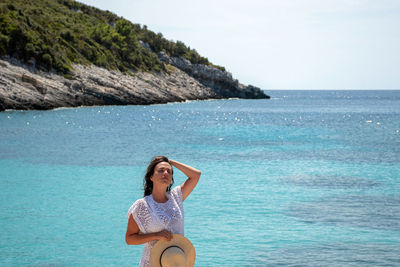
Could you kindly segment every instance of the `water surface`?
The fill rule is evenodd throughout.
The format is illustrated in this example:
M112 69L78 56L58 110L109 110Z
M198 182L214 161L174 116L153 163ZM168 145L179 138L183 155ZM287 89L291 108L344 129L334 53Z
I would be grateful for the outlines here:
M395 266L400 264L400 103L400 91L270 91L271 100L226 100L198 101L161 105L92 107L46 111L9 111L0 113L0 229L0 264L7 266L88 266L137 266L143 246L126 246L124 239L126 228L126 212L133 201L142 196L142 179L151 156L163 154L203 170L199 185L185 203L185 234L196 246L196 266L372 266ZM184 182L184 176L175 171L176 185Z

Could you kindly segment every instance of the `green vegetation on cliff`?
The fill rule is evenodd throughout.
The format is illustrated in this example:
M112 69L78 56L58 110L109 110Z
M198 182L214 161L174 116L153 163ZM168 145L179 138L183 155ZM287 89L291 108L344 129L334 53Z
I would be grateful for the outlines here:
M207 58L200 56L197 51L188 47L181 41L174 42L165 39L161 33L157 34L147 29L146 25L135 24L108 11L104 11L72 0L2 0L0 4L0 56L10 55L29 63L35 63L37 67L46 70L54 70L61 73L69 73L72 63L93 64L110 69L118 69L125 72L130 70L153 71L161 71L166 70L164 63L159 60L156 54L141 46L140 41L147 42L155 53L163 51L170 56L183 56L194 64L212 65ZM223 70L223 67L215 66Z

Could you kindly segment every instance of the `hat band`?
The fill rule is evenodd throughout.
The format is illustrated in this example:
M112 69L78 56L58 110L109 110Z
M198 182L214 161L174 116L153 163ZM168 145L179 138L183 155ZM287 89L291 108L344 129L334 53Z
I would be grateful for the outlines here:
M180 250L180 252L181 250L184 255L185 253L185 252L181 247L177 246L170 246L166 248L165 248L160 255L159 259L160 261L160 266L162 267L162 265L161 261L163 257L164 251L165 253L168 249L172 248L176 248Z

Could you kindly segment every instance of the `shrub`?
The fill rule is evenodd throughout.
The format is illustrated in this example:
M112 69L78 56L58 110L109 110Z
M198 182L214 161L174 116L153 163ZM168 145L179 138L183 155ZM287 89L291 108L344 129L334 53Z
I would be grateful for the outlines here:
M104 11L70 0L37 0L33 1L21 0L3 0L0 6L0 55L10 54L28 62L33 56L40 68L51 69L67 74L71 69L71 63L89 64L90 63L110 69L118 69L125 72L132 70L153 71L165 71L166 67L155 54L142 47L138 40L148 43L154 53L162 51L171 56L183 56L195 64L210 64L207 58L201 57L196 50L188 48L182 41L173 42L165 39L161 33L155 33L151 31L144 25L134 24L108 11Z

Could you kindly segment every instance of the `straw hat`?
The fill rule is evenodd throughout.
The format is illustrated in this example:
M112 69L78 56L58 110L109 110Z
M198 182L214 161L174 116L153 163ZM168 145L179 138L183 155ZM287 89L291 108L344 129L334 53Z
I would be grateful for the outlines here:
M195 248L189 240L183 236L178 234L173 234L170 241L159 240L153 247L150 253L150 267L193 267L195 260Z

